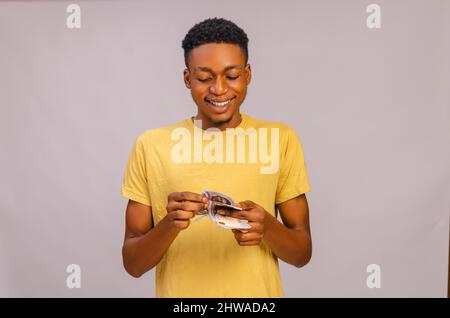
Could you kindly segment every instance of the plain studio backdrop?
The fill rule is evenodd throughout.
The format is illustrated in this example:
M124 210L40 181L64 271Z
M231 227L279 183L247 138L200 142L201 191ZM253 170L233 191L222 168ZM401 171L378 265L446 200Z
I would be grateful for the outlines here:
M0 296L7 297L154 297L154 269L137 280L128 275L122 266L121 249L124 232L124 214L127 201L119 195L126 162L136 137L148 129L169 124L195 114L196 107L182 81L184 65L181 42L190 27L208 17L222 17L234 21L248 33L253 79L241 111L257 118L284 122L296 129L302 141L312 190L308 195L313 242L313 258L307 266L299 269L280 261L286 297L445 297L447 288L450 173L450 113L449 109L450 3L445 1L375 1L381 7L381 29L368 29L366 8L373 1L73 1L81 6L81 29L69 29L66 25L68 1L0 1ZM81 288L67 288L68 264L78 264L81 269ZM368 288L369 264L380 265L381 288Z

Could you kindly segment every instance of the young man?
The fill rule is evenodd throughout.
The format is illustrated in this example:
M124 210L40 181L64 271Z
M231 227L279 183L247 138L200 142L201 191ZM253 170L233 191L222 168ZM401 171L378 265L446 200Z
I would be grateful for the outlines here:
M126 168L121 191L122 195L129 199L126 211L126 227L123 254L124 267L133 277L138 277L156 266L156 297L284 297L277 258L300 268L310 261L312 250L307 200L305 195L310 189L300 140L294 130L282 124L255 119L240 112L251 77L251 68L248 62L248 38L243 30L230 21L214 18L196 24L187 34L182 44L185 58L184 82L197 106L197 115L170 126L148 130L137 138ZM201 194L206 189L229 195L244 210L238 211L221 209L220 214L246 220L251 227L247 230L226 229L218 226L208 219L196 223L191 220L200 217L195 214L207 208L209 200ZM277 211L281 214L282 223L277 220Z

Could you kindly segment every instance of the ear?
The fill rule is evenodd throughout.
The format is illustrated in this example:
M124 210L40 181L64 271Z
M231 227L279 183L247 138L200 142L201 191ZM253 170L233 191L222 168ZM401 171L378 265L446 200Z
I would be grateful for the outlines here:
M186 68L184 71L183 76L184 82L186 87L189 89L191 88L190 76L190 72L189 69Z
M245 67L244 72L247 85L249 85L251 81L251 65L249 64L248 63Z

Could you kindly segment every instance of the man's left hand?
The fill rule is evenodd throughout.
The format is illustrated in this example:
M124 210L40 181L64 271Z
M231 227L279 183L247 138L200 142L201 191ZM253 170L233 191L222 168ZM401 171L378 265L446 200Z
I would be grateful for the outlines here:
M240 246L251 246L260 244L268 227L268 225L273 216L268 213L264 208L249 200L237 203L244 210L238 211L222 208L218 209L218 213L225 216L229 216L235 218L247 220L251 228L247 230L242 230L232 229L236 240Z

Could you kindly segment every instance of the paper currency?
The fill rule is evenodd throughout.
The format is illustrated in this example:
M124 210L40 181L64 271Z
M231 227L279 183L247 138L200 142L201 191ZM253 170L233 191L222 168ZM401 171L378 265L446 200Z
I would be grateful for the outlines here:
M208 198L208 209L200 211L196 214L205 215L209 215L210 219L217 225L223 228L230 229L239 229L243 230L251 228L251 227L246 220L221 215L217 213L217 209L223 207L229 209L238 210L242 210L242 208L238 207L235 203L232 198L222 193L207 190L202 192L203 195ZM200 219L194 220L196 221Z

